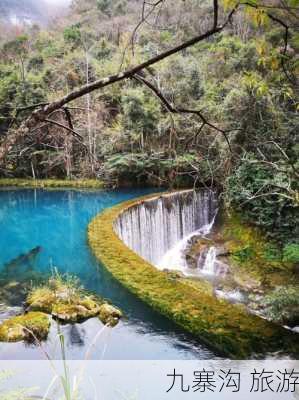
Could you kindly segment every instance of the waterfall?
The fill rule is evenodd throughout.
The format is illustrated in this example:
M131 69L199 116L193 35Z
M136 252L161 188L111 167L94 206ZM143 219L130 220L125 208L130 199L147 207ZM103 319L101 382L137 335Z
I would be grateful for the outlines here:
M172 250L172 256L168 254L168 263L171 259L180 263L179 259L182 257L182 250L189 238L201 229L204 234L210 227L215 216L216 204L216 198L215 193L206 190L200 191L195 191L189 190L187 191L177 192L165 195L149 200L144 201L139 204L133 206L123 212L115 222L114 227L116 232L126 245L146 260L155 265L161 268L161 261L168 251ZM167 259L164 259L163 266L167 269Z
M216 248L213 246L211 246L208 251L204 264L201 270L202 273L205 274L210 275L214 275L216 271L215 272L216 262L216 253L217 255Z

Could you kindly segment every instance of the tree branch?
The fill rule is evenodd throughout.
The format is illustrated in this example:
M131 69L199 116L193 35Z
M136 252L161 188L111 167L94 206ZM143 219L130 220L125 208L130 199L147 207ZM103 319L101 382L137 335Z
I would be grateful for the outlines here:
M168 101L161 92L160 90L147 80L139 75L134 75L133 78L142 83L146 85L149 89L153 91L155 95L159 98L162 103L169 112L175 114L193 114L198 116L201 120L203 124L203 125L200 130L201 131L204 125L205 126L206 125L217 131L223 135L228 145L230 151L233 152L232 151L229 140L225 131L219 128L213 124L208 121L199 110L194 110L182 108L177 108L175 107L170 103Z

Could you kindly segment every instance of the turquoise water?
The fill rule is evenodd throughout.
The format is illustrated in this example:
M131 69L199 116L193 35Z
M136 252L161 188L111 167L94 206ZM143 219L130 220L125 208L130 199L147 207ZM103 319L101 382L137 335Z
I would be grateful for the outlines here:
M98 338L92 352L92 358L117 359L185 359L196 358L205 359L216 358L211 351L178 328L175 324L155 312L138 300L112 278L95 259L91 253L87 241L87 226L92 217L104 209L118 203L145 194L151 190L145 189L106 191L61 190L16 190L9 189L0 191L0 270L8 267L11 281L22 281L22 271L36 273L46 276L55 267L61 272L66 272L77 276L84 287L97 293L110 300L124 311L126 317L117 327L105 330ZM97 319L91 319L82 324L66 325L62 327L66 339L67 357L71 359L84 359L87 348L102 327L101 322ZM43 358L43 353L37 346L20 343L14 344L1 344L0 345L0 359L30 359ZM59 358L59 349L57 345L57 326L53 324L49 338L44 345L44 350L48 351L53 358ZM38 248L37 254L26 257L31 250Z

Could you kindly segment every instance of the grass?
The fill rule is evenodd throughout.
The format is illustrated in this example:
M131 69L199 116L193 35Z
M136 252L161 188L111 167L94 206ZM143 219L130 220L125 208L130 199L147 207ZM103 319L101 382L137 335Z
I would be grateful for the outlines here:
M112 275L133 293L156 310L199 338L220 353L233 358L245 359L253 356L257 353L262 354L283 350L298 356L299 352L298 338L295 334L256 316L249 314L243 306L232 305L224 300L218 300L205 288L205 284L196 283L190 291L190 282L178 277L174 278L165 272L158 270L127 247L119 238L114 231L113 226L114 222L120 214L131 206L135 206L146 199L155 198L151 196L146 196L139 199L126 202L104 211L93 219L88 228L88 236L90 245L95 255Z
M100 189L104 187L103 181L92 179L84 180L80 179L76 180L71 180L63 179L65 180L51 179L29 179L7 178L2 178L0 181L0 187L11 187L34 188L89 188Z

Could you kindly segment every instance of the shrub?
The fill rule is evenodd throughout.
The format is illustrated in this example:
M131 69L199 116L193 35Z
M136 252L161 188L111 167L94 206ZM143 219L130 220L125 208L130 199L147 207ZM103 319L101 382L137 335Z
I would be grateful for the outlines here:
M265 308L265 312L268 317L272 320L276 322L287 324L294 326L299 324L299 286L289 286L287 287L279 287L269 294L264 298L262 304Z
M294 243L292 244L288 244L284 247L283 252L283 261L293 263L299 263L299 244Z

